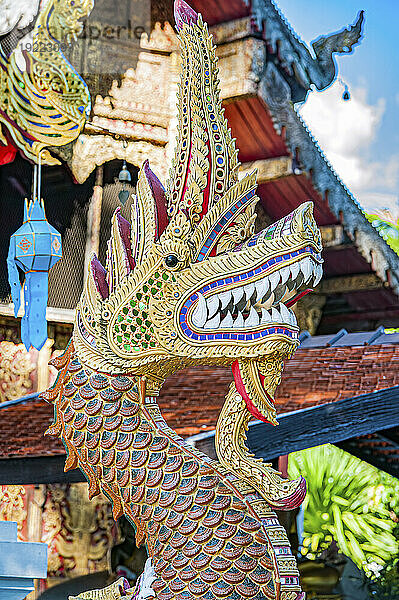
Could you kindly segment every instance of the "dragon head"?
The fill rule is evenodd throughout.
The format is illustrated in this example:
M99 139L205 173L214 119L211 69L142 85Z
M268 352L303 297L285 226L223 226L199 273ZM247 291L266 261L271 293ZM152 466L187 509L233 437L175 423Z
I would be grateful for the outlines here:
M105 269L92 255L89 273L77 311L74 333L74 345L82 362L96 370L111 374L146 376L148 393L155 396L166 377L177 370L190 365L232 365L236 387L253 416L275 423L273 393L278 383L283 362L297 348L299 331L291 305L320 280L322 269L320 233L313 219L311 201L303 204L286 217L254 235L256 195L256 171L239 180L237 151L220 104L215 53L206 26L197 14L181 0L177 0L175 10L182 43L182 69L179 97L179 130L176 152L169 183L165 190L146 162L140 172L130 223L122 217L119 209L114 213Z

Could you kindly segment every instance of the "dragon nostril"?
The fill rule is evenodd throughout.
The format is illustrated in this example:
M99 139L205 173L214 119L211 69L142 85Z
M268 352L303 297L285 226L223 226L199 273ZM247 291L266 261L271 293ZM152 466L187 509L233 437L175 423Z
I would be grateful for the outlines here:
M165 261L166 266L172 268L178 265L178 259L176 255L171 254L171 255L166 256Z

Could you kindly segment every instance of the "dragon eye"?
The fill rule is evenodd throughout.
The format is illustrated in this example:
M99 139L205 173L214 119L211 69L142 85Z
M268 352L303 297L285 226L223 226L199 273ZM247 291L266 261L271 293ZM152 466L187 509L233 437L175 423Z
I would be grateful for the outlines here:
M165 262L166 266L171 268L175 267L178 263L178 258L176 255L172 254L167 256L166 255Z

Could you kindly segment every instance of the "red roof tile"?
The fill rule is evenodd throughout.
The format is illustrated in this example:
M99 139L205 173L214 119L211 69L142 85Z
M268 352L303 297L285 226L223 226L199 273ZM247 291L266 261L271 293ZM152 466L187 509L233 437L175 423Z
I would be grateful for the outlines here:
M276 394L276 406L279 414L359 395L399 384L399 345L387 344L370 346L300 349L286 365L282 382ZM160 395L159 402L164 416L169 425L184 437L214 429L232 376L229 368L204 367L200 369L192 368L183 370L168 379ZM42 401L35 399L5 407L0 410L0 458L64 454L63 443L52 437L44 437L43 433L52 420L52 406Z

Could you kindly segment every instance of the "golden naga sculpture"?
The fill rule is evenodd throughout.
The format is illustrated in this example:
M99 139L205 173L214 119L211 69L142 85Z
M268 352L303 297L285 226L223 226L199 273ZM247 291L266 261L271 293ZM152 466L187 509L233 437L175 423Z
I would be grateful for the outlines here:
M125 581L106 590L86 593L79 598L154 597L159 600L219 599L303 600L297 567L285 532L274 512L299 506L307 490L303 479L288 481L266 464L255 459L245 446L245 430L252 417L277 425L273 397L284 362L298 346L298 326L290 306L321 279L321 237L312 215L312 203L306 203L286 217L255 235L256 173L249 173L239 181L237 151L220 104L215 52L205 23L183 0L175 0L175 14L182 47L182 69L179 96L179 130L176 153L166 192L146 161L140 172L131 224L115 211L105 269L93 254L88 276L77 310L73 337L63 356L53 362L60 372L56 384L43 396L55 405L55 421L47 433L61 436L67 450L66 469L80 467L88 479L91 498L101 490L112 500L115 519L124 514L136 527L137 544L146 544L150 558L136 588L128 590ZM159 391L167 375L190 365L231 365L234 377L217 426L218 463L192 447L167 426L156 403Z
M18 22L14 23L12 15L8 15L12 30L8 32L10 40L21 38L12 50L7 43L0 46L0 143L20 149L27 158L37 162L40 152L42 164L55 165L61 162L44 148L51 146L63 146L75 140L81 131L90 112L90 94L86 84L65 57L62 51L63 46L74 42L82 27L79 20L87 16L93 8L94 0L49 0L36 16L33 11L38 10L38 3L31 0L12 7L16 15L19 8L23 10ZM2 0L0 6L6 16L7 3ZM23 29L17 30L19 21L28 23Z

